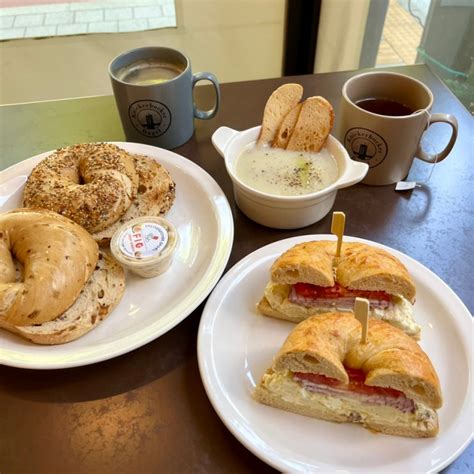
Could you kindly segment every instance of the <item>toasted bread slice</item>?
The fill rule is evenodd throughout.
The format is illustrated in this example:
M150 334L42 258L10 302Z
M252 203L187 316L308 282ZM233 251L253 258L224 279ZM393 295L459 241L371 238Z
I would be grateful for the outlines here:
M99 258L95 269L76 300L63 314L51 321L40 324L25 326L14 326L0 319L0 327L17 334L35 343L44 345L61 344L74 340L85 334L101 323L111 312L121 299L125 288L125 277L124 270L108 253L100 251Z
M113 234L122 224L137 217L146 216L162 216L170 209L174 201L175 195L175 185L168 171L160 164L150 157L139 155L133 155L134 162L139 178L138 191L137 196L123 216L113 224L102 231L94 233L91 236L101 245L108 245Z
M322 97L318 96L306 99L303 104L292 134L285 149L297 151L319 152L324 145L332 128L334 120L334 112L330 103Z
M271 143L273 142L282 122L284 118L298 103L301 99L303 94L303 87L298 84L291 83L282 85L272 93L265 106L261 129L257 144L261 145Z
M290 111L284 118L281 124L272 146L278 148L285 149L292 134L301 110L302 104L303 103L299 103L294 107Z

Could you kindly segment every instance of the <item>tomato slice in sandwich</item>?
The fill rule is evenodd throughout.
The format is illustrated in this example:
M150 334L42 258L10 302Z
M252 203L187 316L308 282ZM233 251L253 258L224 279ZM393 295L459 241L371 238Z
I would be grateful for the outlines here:
M342 389L357 393L368 395L379 395L397 398L401 396L406 396L401 392L392 388L369 386L365 384L365 373L359 369L352 369L345 367L345 369L349 377L349 384L345 385L337 379L327 377L323 375L319 374L306 373L296 372L295 375L299 380L306 380L312 383L320 385L326 385L340 389Z
M306 298L317 299L322 298L326 299L331 298L339 298L362 297L371 300L381 300L390 301L391 297L389 294L383 291L376 291L360 290L348 289L336 282L334 286L330 287L324 287L307 283L296 283L294 286L295 292L300 296Z

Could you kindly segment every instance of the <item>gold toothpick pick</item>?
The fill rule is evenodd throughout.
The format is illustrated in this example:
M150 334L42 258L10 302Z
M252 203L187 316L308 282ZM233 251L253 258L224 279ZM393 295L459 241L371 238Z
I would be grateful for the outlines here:
M342 242L345 226L345 215L343 212L335 211L332 216L331 233L336 235L338 240L337 241L336 257L340 257Z
M354 311L356 319L361 323L362 328L361 343L367 343L368 323L369 302L366 298L361 298L355 297L355 304Z

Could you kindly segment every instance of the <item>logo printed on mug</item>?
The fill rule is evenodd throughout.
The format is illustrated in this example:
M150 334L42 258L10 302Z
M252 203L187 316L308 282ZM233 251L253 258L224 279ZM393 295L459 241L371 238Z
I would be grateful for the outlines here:
M171 124L171 113L168 107L164 104L158 101L150 100L140 100L131 104L129 108L129 117L131 122L136 130L143 135L149 137L158 137L164 134L169 128Z
M388 151L388 147L386 142L382 136L371 130L359 127L351 128L346 132L344 139L344 145L348 152L352 160L363 162L368 164L371 169L381 164L386 158Z

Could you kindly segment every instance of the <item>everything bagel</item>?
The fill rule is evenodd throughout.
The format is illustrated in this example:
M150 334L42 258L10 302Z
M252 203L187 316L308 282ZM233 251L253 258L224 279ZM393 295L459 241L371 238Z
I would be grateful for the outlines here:
M175 197L175 185L168 171L160 164L152 158L141 155L132 155L135 167L139 177L139 183L137 196L124 215L112 225L101 231L92 234L93 238L101 244L108 244L114 232L124 223L138 217L145 216L160 216L166 214L171 207Z
M73 304L95 268L98 258L98 246L86 230L63 216L47 210L31 209L18 209L0 216L0 318L7 323L18 326L26 326L50 321L60 315ZM14 259L23 265L23 275L17 279Z
M126 212L137 195L138 177L132 157L127 152L112 144L105 143L75 145L59 149L40 162L33 170L28 179L25 186L23 200L24 207L37 207L54 211L69 218L92 233L101 231L115 222Z

